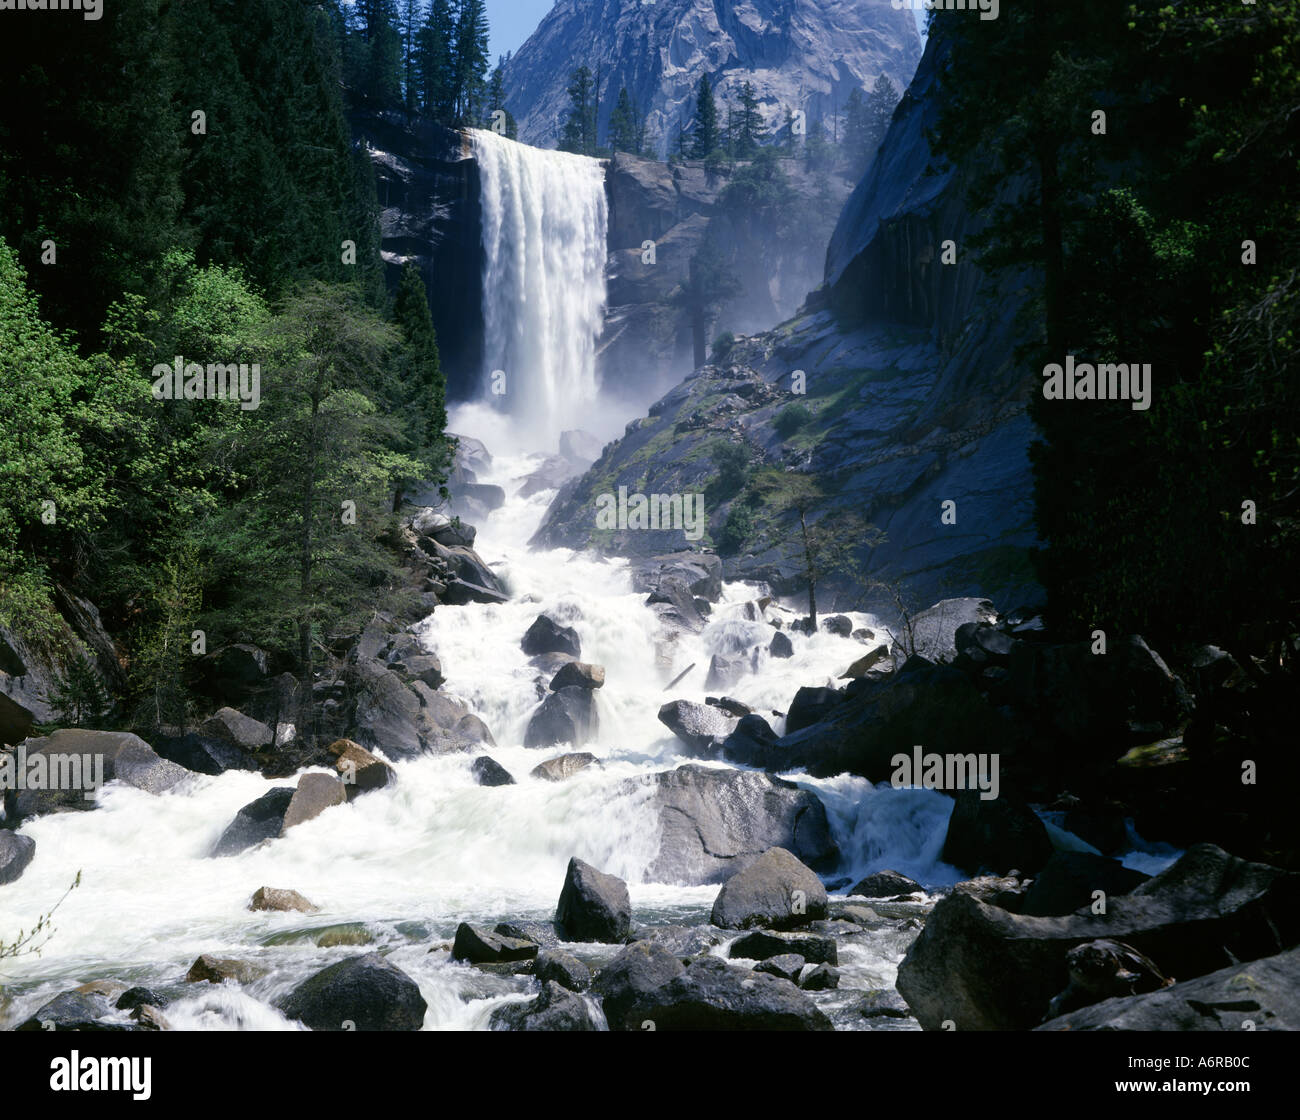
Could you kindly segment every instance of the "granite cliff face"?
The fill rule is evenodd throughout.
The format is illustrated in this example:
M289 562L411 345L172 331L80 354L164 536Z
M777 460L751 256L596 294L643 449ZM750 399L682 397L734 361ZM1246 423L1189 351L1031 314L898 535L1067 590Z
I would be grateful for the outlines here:
M402 265L410 260L419 267L426 286L451 398L474 395L482 364L483 330L481 279L483 269L482 228L479 172L464 135L426 120L413 119L397 113L356 112L350 120L354 136L366 143L375 173L382 232L381 245L390 292L396 289Z
M942 51L932 43L870 172L851 198L831 240L825 283L798 316L774 330L741 340L721 361L698 370L634 421L585 476L562 490L537 536L538 544L593 547L619 554L648 555L689 546L680 532L602 532L595 527L595 498L624 485L639 493L711 492L708 515L713 544L743 493L718 493L713 454L720 444L743 444L753 471L771 466L814 473L831 496L817 512L818 518L857 513L887 532L887 541L859 563L875 577L902 583L917 602L962 595L989 595L1005 606L1038 596L1027 553L1035 542L1028 447L1036 435L1026 409L1031 380L1014 359L1021 296L1010 288L994 291L961 248L979 220L965 212L963 168L933 171L924 133L932 114L931 94ZM755 532L726 555L726 577L769 579L778 591L798 590L798 563L792 549L772 549ZM945 239L957 244L957 264L941 264ZM955 502L955 523L944 523L943 502ZM782 414L793 405L803 406L798 424ZM805 373L806 394L798 394L797 370Z
M601 76L600 130L602 135L620 89L626 87L646 122L649 147L662 157L675 147L679 127L692 119L700 79L706 74L716 81L721 99L733 103L744 81L753 82L768 126L783 124L786 108L805 111L810 121L842 109L853 88L869 88L880 74L887 74L900 89L906 88L922 52L912 12L895 10L884 0L560 0L505 68L508 107L519 122L521 140L541 146L556 146L570 103L566 92L572 72L584 64Z

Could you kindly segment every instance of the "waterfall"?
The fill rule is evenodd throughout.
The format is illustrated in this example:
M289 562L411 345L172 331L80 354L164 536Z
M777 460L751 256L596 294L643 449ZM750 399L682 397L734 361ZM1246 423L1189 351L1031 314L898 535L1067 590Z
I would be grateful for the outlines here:
M470 133L481 179L485 346L484 395L507 413L517 434L533 450L551 450L560 430L578 426L577 419L593 407L598 387L595 363L596 340L602 329L606 297L605 274L608 209L602 165L595 159L525 146L484 130Z

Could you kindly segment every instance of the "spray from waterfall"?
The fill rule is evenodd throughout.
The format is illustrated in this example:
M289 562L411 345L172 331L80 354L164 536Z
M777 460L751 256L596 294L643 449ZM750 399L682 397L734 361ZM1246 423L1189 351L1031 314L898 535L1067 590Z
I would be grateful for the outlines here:
M532 450L554 450L560 430L582 426L582 417L595 408L597 391L596 342L602 329L606 299L605 272L608 214L603 168L597 160L523 145L484 130L470 132L481 178L485 342L484 399L509 416L514 435Z

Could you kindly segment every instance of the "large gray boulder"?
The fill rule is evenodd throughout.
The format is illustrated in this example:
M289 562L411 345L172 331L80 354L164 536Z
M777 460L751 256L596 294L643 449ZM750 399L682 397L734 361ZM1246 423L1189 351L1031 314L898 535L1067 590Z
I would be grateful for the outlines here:
M328 808L346 803L347 797L346 787L339 779L331 775L318 773L305 773L299 779L298 784L286 810L281 827L280 836L284 835L292 828L316 818Z
M1075 945L1103 938L1120 941L1147 955L1166 976L1185 981L1242 961L1275 955L1300 943L1300 874L1238 859L1210 844L1191 847L1178 862L1126 895L1109 898L1104 916L1084 911L1061 917L1018 916L963 893L954 893L937 904L899 969L897 987L925 1029L936 1030L951 1019L959 1030L1017 1030L1033 1028L1044 1016L1052 998L1065 989L1068 979L1066 955Z
M294 787L276 787L241 808L230 825L225 830L211 854L215 857L233 856L281 834L286 814L295 794Z
M581 644L575 628L565 626L544 613L537 617L525 633L521 641L521 647L524 653L530 656L551 653L564 653L576 658L581 656Z
M462 921L457 929L452 950L452 959L478 964L530 960L537 956L539 946L530 940L512 937L498 932L488 931Z
M545 761L537 766L530 772L530 776L542 780L553 782L564 781L598 762L596 756L586 752L578 752L565 754Z
M632 588L639 593L666 594L666 585L674 583L681 585L693 596L716 602L721 595L722 561L715 555L707 553L684 552L661 556L639 563L632 571Z
M644 1022L654 1023L654 1030L771 1030L826 1031L834 1029L826 1015L788 980L731 966L715 957L706 956L692 963L683 973L638 999L624 1015L624 1029L640 1029Z
M600 726L593 689L569 686L547 694L542 703L529 719L525 734L524 745L529 748L544 748L564 743L574 746L581 746L595 737Z
M475 759L471 767L471 771L477 783L481 786L492 787L515 784L515 780L506 769L486 754Z
M630 792L651 785L651 805L660 823L659 850L647 870L648 880L689 885L724 882L772 847L783 847L814 870L832 870L839 858L824 807L815 794L763 773L714 769L690 763L675 770L626 780L624 788Z
M81 810L94 808L95 781L102 775L102 782L120 781L151 794L163 794L191 773L181 766L159 757L148 744L134 734L80 729L57 730L48 737L24 741L28 770L39 764L60 788L36 789L5 789L4 800L6 816L13 821L61 810Z
M1273 956L1235 965L1146 994L1112 998L1049 1020L1035 1029L1042 1031L1230 1031L1238 1034L1243 1030L1300 1031L1300 948Z
M23 873L34 857L37 843L31 837L20 835L11 831L0 829L0 885L15 882Z
M570 860L554 919L557 934L564 940L615 943L624 941L631 929L631 907L626 884L615 876L609 875L574 857Z
M345 737L372 751L379 750L389 757L401 760L416 757L425 752L444 754L474 750L478 745L492 742L491 734L477 717L462 702L419 679L405 681L399 673L374 657L358 656L347 666L345 678L349 692L355 701L349 727L345 731Z
M1127 894L1149 879L1149 875L1124 867L1120 861L1087 852L1055 851L1025 893L1019 913L1030 916L1055 916L1066 915L1093 902L1093 892L1100 890L1108 897Z
M895 637L901 648L898 657L900 662L910 656L919 656L936 663L952 662L958 654L957 630L967 624L991 624L997 620L996 610L990 600L977 598L944 599L910 618L910 628L900 626Z
M605 682L605 670L603 666L574 661L562 665L551 681L549 687L551 691L559 691L567 687L576 687L590 689L601 688Z
M746 929L757 926L779 929L790 929L827 917L827 891L816 874L785 849L773 846L724 884L713 905L711 919L712 925L729 929Z
M599 971L592 985L592 994L600 999L610 1031L624 1031L628 1011L639 998L649 994L684 972L685 968L679 959L664 946L653 940L639 940L627 946ZM639 1023L630 1029L641 1029Z
M985 871L1002 875L1013 868L1032 875L1048 862L1053 850L1045 825L1028 806L1005 794L986 801L976 789L956 793L955 806L949 821L941 860L974 875Z
M415 981L400 969L375 952L331 965L302 983L279 1002L279 1009L289 1018L301 1021L313 1031L418 1031L422 1026L427 1005Z
M674 700L665 704L659 709L658 718L689 750L694 756L704 758L717 758L722 742L736 729L738 719L712 705L702 704L684 700Z
M273 734L270 727L230 707L222 707L199 726L199 735L228 743L250 753L271 745L273 741Z

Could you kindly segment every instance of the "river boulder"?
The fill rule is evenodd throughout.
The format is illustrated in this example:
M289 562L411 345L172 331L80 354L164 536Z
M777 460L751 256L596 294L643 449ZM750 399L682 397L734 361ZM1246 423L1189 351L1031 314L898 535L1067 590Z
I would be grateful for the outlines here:
M302 983L278 1004L286 1018L300 1020L313 1031L418 1031L422 1026L427 1006L415 981L400 969L376 953L368 953L329 966Z
M839 860L824 806L815 794L769 775L750 771L713 769L690 763L675 770L628 779L624 787L629 793L651 786L651 804L660 821L659 849L646 874L651 881L689 885L725 882L772 847L781 847L814 870L831 870Z
M654 940L639 940L627 946L598 972L592 986L592 994L600 999L610 1030L641 1029L639 1024L626 1028L626 1014L635 1002L684 972L685 968L675 954Z
M586 999L553 980L543 981L541 993L531 1001L507 1003L495 1009L490 1017L489 1026L491 1030L530 1031L599 1031L592 1008Z
M789 980L732 966L715 957L707 956L695 961L682 973L638 999L624 1015L624 1029L642 1029L643 1022L653 1023L655 1030L765 1030L828 1031L834 1028L824 1013Z
M216 857L236 855L264 841L278 837L281 833L285 816L296 791L291 787L276 787L240 809L217 843L212 855Z
M570 860L554 919L557 932L562 940L617 943L626 939L631 927L631 908L626 884L615 876L606 874L575 857Z
M572 627L563 625L546 614L541 614L534 621L525 633L521 642L521 647L524 653L530 656L551 653L566 653L577 659L581 654L581 645L576 630Z
M34 857L37 844L33 838L5 830L0 830L0 885L15 882L23 873Z
M599 722L593 690L581 687L569 686L548 694L530 718L525 734L524 745L529 748L543 748L563 744L580 746L594 738L598 730Z
M1182 982L1243 961L1272 956L1300 944L1300 874L1235 858L1214 845L1202 844L1189 849L1176 863L1126 895L1109 898L1105 915L1082 911L1060 917L1020 916L957 891L938 903L899 968L897 986L925 1030L939 1030L944 1020L953 1020L958 1030L1020 1030L1035 1027L1047 1011L1051 999L1067 987L1067 954L1076 944L1103 938L1123 942L1149 957L1164 974Z
M756 926L778 929L789 929L827 918L827 892L817 875L788 851L779 847L772 847L724 883L713 905L711 919L712 925L728 929L746 929Z

